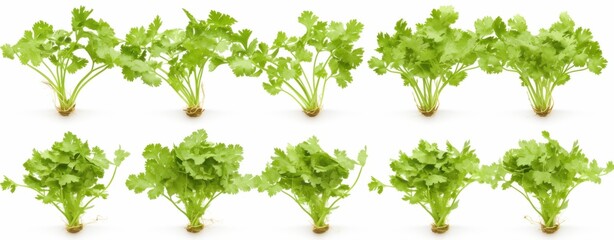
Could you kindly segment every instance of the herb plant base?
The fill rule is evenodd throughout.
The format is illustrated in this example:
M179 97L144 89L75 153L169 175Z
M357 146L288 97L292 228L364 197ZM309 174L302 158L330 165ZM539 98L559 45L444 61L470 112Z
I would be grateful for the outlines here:
M204 111L204 109L200 107L196 106L198 107L189 107L184 110L185 111L187 116L192 117L197 117L201 116Z
M559 224L553 225L555 226L548 227L542 224L541 223L541 228L542 232L548 234L552 234L556 232L559 228L560 225Z
M186 228L187 231L191 233L198 233L203 230L205 226L203 225L205 224L201 224L197 225L188 225Z
M434 224L431 224L431 230L433 233L442 234L448 231L449 229L449 224L446 224L442 226L438 226Z
M304 109L303 111L307 116L311 117L315 117L319 114L320 110L320 108L315 108L317 109L311 110Z
M439 103L437 103L437 104L433 109L429 110L425 110L419 106L418 107L419 112L424 116L426 117L430 117L436 113L438 109L439 105Z
M329 225L327 224L324 226L319 227L314 225L312 231L317 234L321 234L327 232L329 229Z
M60 107L56 107L57 112L62 116L66 116L65 117L70 115L74 110L76 105L72 105L70 108L64 109Z
M533 106L533 110L538 116L542 117L545 117L549 115L549 114L552 110L553 109L553 105L550 105L550 106L542 110L538 109L534 107Z
M67 224L66 229L66 231L70 233L76 233L80 232L83 228L83 224L79 224L75 226L68 226Z

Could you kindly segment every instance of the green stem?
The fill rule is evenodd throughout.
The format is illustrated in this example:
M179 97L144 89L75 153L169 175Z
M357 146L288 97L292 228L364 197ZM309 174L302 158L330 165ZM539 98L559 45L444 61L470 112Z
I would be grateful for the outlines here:
M176 204L174 200L169 196L167 194L163 193L162 196L164 197L173 204L173 206L188 218L189 218L188 214Z
M543 216L542 212L539 210L537 208L533 203L532 201L526 192L521 191L517 188L515 186L511 186L511 187L522 195L530 204L533 209L541 216Z
M44 192L38 190L33 188L26 185L18 184L16 184L16 186L25 188L30 189L34 191L40 196L45 196ZM66 214L64 210L62 210L58 204L54 202L51 202L52 205L67 219L69 218L67 214Z
M107 184L102 191L102 192L106 192L107 190L110 186L114 179L116 175L117 170L119 166L115 165L111 178ZM98 196L94 197L93 197L84 205L83 209L87 209L89 205L93 200L98 198Z
M298 204L301 209L307 214L310 216L312 215L312 213L303 207L303 206L299 201L297 198L285 191L281 191L281 192L289 197Z

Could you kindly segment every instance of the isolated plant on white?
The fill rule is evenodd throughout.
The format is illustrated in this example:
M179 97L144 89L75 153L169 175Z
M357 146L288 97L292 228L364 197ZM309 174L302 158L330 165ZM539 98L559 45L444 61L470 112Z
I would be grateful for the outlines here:
M119 166L130 154L120 148L114 152L115 156L112 162L108 160L103 150L98 147L90 147L88 143L81 140L71 132L66 132L62 141L54 143L51 149L43 151L34 150L31 158L26 161L23 165L27 173L23 179L23 184L18 183L5 176L4 181L0 184L3 190L9 190L14 193L17 188L26 188L36 192L36 199L41 201L45 204L51 204L63 215L66 221L66 230L71 233L77 233L83 229L82 216L87 210L93 207L92 202L98 198L107 199L107 190L113 181ZM108 184L99 183L100 179L104 177L106 171L112 164L114 168Z

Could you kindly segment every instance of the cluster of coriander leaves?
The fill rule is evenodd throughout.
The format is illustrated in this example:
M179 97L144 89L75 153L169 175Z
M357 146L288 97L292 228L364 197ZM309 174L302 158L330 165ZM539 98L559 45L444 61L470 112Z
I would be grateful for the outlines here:
M327 83L331 79L335 79L338 86L345 89L353 80L351 70L355 69L362 63L364 50L353 45L358 40L363 29L363 24L354 19L344 23L333 21L329 22L321 21L312 11L303 11L298 20L305 28L305 33L300 36L289 36L284 32L278 32L277 36L271 45L260 43L256 52L249 55L252 64L246 63L246 69L264 71L268 76L269 81L262 84L264 89L273 96L281 92L286 93L296 101L307 115L314 116L318 114L322 106Z
M493 177L490 181L495 186L502 181L502 189L511 188L520 193L529 202L531 206L542 218L542 224L544 228L558 227L557 216L569 205L568 195L580 184L588 181L596 183L601 183L601 177L614 170L613 162L608 162L605 168L600 167L596 160L589 161L580 148L576 140L569 152L559 144L559 142L551 138L549 132L543 131L542 135L546 139L546 143L539 143L534 140L523 140L519 142L519 147L507 151L500 163L495 163L491 167L494 171ZM532 199L538 200L536 204Z
M418 204L433 218L435 227L442 227L447 226L446 220L451 211L458 207L460 193L470 184L477 181L484 183L492 179L491 171L480 166L479 160L470 146L469 142L465 142L463 147L460 151L447 141L445 150L439 149L436 143L430 143L421 139L417 148L413 150L411 156L401 151L399 158L391 162L390 167L394 173L390 178L390 185L385 184L373 177L368 186L370 191L376 191L381 194L385 187L391 187L405 194L402 199L412 204Z
M31 158L26 161L23 165L27 173L23 179L24 184L19 184L5 176L1 185L3 190L9 190L13 192L19 187L31 189L37 193L36 198L46 204L52 204L65 218L67 222L67 230L81 228L81 217L87 209L92 208L92 201L98 198L106 199L108 195L106 191L113 181L118 167L130 154L120 148L114 152L115 156L112 162L108 160L103 150L98 147L90 147L88 143L81 140L71 132L67 132L61 142L55 142L50 150L40 151L34 150ZM104 177L105 172L110 165L114 166L112 176L106 185L99 183L100 179Z
M475 64L482 52L486 49L487 43L494 41L493 37L483 33L482 29L476 24L476 32L459 29L452 26L458 20L458 13L451 6L444 6L438 9L433 9L429 18L423 23L416 24L415 29L409 28L407 22L401 19L396 23L394 34L380 32L377 37L378 48L376 50L382 57L372 57L369 61L369 66L379 75L390 73L399 74L404 81L404 85L412 88L417 107L424 115L431 115L437 110L439 103L439 96L446 85L458 86L467 76L467 71L478 68Z
M202 105L205 97L203 78L204 70L214 71L219 65L228 64L236 76L256 76L260 74L253 65L249 58L256 50L257 44L255 40L249 41L251 30L233 31L232 27L237 21L230 16L216 11L211 11L207 20L198 20L191 13L183 9L189 21L185 29L178 29L160 30L162 22L160 17L156 17L148 27L138 27L132 28L126 37L126 41L121 47L121 52L126 56L122 71L126 79L131 80L139 78L152 85L158 86L163 81L170 85L187 106L186 112L190 115L198 116L202 111Z
M367 159L366 148L360 151L356 160L350 159L345 151L335 149L332 155L324 151L320 146L316 137L312 137L306 141L300 143L295 146L289 144L285 150L276 148L272 160L259 177L255 178L255 184L260 192L266 191L270 197L281 192L296 202L304 212L308 214L314 224L314 231L318 228L328 228L327 217L333 210L337 208L336 204L342 199L348 197L357 183ZM354 181L350 186L343 181L349 177L350 173L356 166L361 167Z
M119 64L119 53L115 48L120 44L120 40L116 38L114 31L106 21L96 20L90 17L92 10L86 10L84 6L72 10L71 30L54 29L53 26L43 21L36 22L31 30L25 31L23 37L14 45L5 44L1 47L4 58L12 59L17 58L22 64L27 66L36 72L44 79L44 83L51 87L57 99L57 110L63 115L68 115L74 109L77 98L85 86L103 72ZM85 73L71 90L67 80L72 75L85 68Z
M150 144L144 149L143 156L146 160L144 172L138 174L130 175L126 182L127 187L137 193L146 191L150 199L155 199L159 197L163 197L168 200L182 213L189 219L187 230L196 232L201 230L204 226L201 220L212 201L222 194L235 194L241 191L249 191L252 186L252 176L238 174L240 163L243 159L242 155L243 151L242 147L238 145L228 145L221 143L212 143L207 140L208 134L202 129L194 132L178 145L170 149L159 144Z
M486 55L480 59L480 66L488 73L498 73L504 71L518 73L522 86L526 86L533 109L536 113L545 116L550 112L553 106L552 94L555 87L565 84L569 80L572 73L588 70L593 73L600 74L607 64L607 60L603 57L599 43L594 40L592 33L588 28L576 27L574 22L567 13L561 13L558 21L546 29L541 29L538 34L533 34L529 31L525 19L519 15L507 20L507 25L501 17L496 18L486 17L476 22L476 27L480 26L482 33L489 35L495 34L498 41L494 41L488 44Z

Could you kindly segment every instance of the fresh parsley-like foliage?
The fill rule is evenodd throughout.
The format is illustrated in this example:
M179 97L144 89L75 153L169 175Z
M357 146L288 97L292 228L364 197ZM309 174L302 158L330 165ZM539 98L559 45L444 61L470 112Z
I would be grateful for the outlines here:
M477 68L476 63L479 53L484 48L482 41L488 41L487 37L477 33L451 27L458 20L458 13L451 6L445 6L438 9L433 9L430 17L424 23L416 24L415 29L409 28L407 22L401 19L395 25L395 34L379 33L377 37L378 47L376 51L382 54L380 58L374 57L369 60L369 66L379 75L390 73L400 74L405 86L410 86L413 90L415 101L420 112L427 117L435 113L439 105L439 97L444 88L449 85L458 86L467 76L468 71Z
M126 37L126 42L121 48L122 53L130 57L125 58L123 69L124 77L129 80L140 78L151 85L158 86L163 81L170 85L173 89L186 104L186 114L193 117L200 116L203 111L202 107L205 95L203 74L206 70L213 71L220 65L229 64L235 75L240 76L251 76L259 74L247 59L243 59L256 50L256 41L247 42L252 31L248 30L242 30L237 33L233 32L232 27L237 21L230 16L216 11L211 11L207 20L198 20L190 13L183 9L189 21L185 29L178 29L160 30L162 22L159 16L147 27L138 27L132 28Z
M535 112L541 116L546 116L552 109L554 103L552 95L555 87L562 85L569 81L572 73L588 70L593 73L600 74L607 64L607 60L603 56L598 42L593 39L592 32L588 29L580 27L576 28L575 23L567 13L562 13L558 22L552 24L549 29L542 29L535 35L529 32L525 19L519 15L508 20L507 24L499 17L494 20L489 17L485 18L478 23L485 33L490 34L494 32L499 40L490 44L489 49L490 56L480 59L480 66L490 73L498 73L504 70L518 74L522 85L527 88L530 101Z
M491 179L490 175L480 167L479 160L470 146L469 142L466 142L460 151L448 142L445 150L440 150L436 144L421 140L418 147L414 149L411 156L401 151L399 158L391 162L390 167L395 174L390 177L390 185L385 184L373 177L368 186L371 191L377 191L380 195L386 187L392 187L405 194L402 199L412 204L418 204L431 215L433 219L432 232L443 233L448 230L447 218L451 211L458 207L460 193L470 184L477 181L484 182Z
M222 194L235 194L241 191L247 191L251 189L252 181L252 176L239 174L238 170L242 159L242 147L238 145L228 145L221 143L212 143L207 141L208 134L202 129L194 132L178 145L170 149L159 144L150 144L144 149L143 156L146 160L144 172L138 174L130 175L126 183L127 187L137 193L146 191L150 199L162 197L168 200L183 214L188 218L189 224L186 229L191 232L198 232L204 228L201 220L212 201Z
M23 164L28 174L24 175L23 184L19 184L5 176L1 185L3 190L9 190L13 192L19 187L31 189L37 193L36 198L46 204L52 204L65 218L67 222L66 230L72 233L78 232L82 229L81 216L89 209L93 207L92 202L98 198L106 199L108 195L106 191L112 182L119 166L130 154L122 149L115 150L115 157L112 162L108 160L103 150L98 147L90 147L88 143L81 140L71 132L67 132L61 142L55 142L50 150L40 151L34 149L32 157ZM103 177L110 165L114 166L112 176L107 184L102 184L98 181Z
M507 151L499 164L493 164L498 169L494 179L494 184L501 181L503 189L511 188L520 193L529 202L531 206L542 218L542 231L553 234L558 228L557 217L568 205L570 192L583 182L601 183L601 177L614 170L614 163L608 162L605 168L600 167L596 160L590 161L584 154L576 141L569 152L565 149L555 140L551 138L549 132L543 131L542 135L546 139L546 143L539 143L534 140L523 140L519 142L519 147Z
M333 210L337 208L336 204L342 199L348 197L359 179L367 157L366 148L360 151L356 160L350 159L344 150L335 150L332 155L324 151L319 145L316 136L295 146L288 145L285 151L276 147L274 156L260 177L255 179L259 192L267 191L270 197L280 192L286 195L296 202L303 211L308 214L313 222L313 232L322 233L328 230L327 217ZM357 164L361 168L351 186L343 181L349 177L350 172Z
M259 51L251 55L254 67L258 67L267 73L269 81L262 84L264 88L270 95L276 95L281 92L286 93L296 101L307 115L312 117L318 114L322 106L327 83L331 79L335 79L339 87L344 88L354 80L350 71L356 68L363 62L363 48L355 48L354 43L358 40L363 29L363 24L354 19L346 23L321 21L312 11L303 11L298 20L305 28L305 33L300 36L289 36L284 32L279 32L270 47L265 44L259 44Z
M120 53L114 49L120 44L120 40L116 38L114 31L106 21L96 20L90 17L93 10L86 10L84 6L72 10L71 30L55 29L51 25L43 21L36 22L31 30L25 31L23 37L14 45L5 44L1 47L4 58L17 59L23 64L27 66L38 74L44 79L44 83L52 89L57 100L57 110L62 116L67 116L74 110L76 101L78 96L86 85L105 71L117 65ZM79 79L76 85L71 88L67 80L80 71L84 73Z

